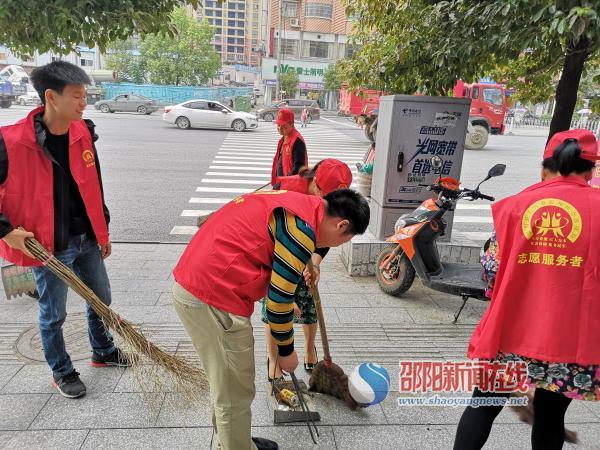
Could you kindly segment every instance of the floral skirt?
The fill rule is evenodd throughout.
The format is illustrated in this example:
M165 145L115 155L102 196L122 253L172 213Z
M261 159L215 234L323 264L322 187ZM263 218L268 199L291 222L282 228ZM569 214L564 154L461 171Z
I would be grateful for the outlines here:
M499 353L495 360L500 362L517 361L522 361L528 363L528 382L531 386L545 389L562 394L573 399L596 401L600 401L600 365L580 366L582 365L571 363L557 363L542 361L509 353Z

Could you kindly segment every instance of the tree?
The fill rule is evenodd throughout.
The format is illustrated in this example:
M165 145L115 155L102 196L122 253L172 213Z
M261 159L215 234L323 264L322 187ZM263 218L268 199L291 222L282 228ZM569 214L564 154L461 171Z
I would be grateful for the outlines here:
M341 59L334 64L331 64L325 69L323 77L325 89L331 91L336 91L340 89L342 85L346 80L347 76Z
M172 37L176 31L170 20L170 15L174 8L182 3L177 0L125 0L121 1L107 0L74 0L70 1L44 0L0 1L0 41L20 56L33 55L36 50L41 53L51 51L60 54L67 54L75 50L83 43L90 48L97 46L103 53L110 43L119 40L124 40L136 34L142 36L153 33L164 33ZM199 0L186 0L187 3L197 8Z
M130 81L136 83L141 83L145 82L145 78L146 68L137 46L133 39L130 38L123 41L117 41L111 44L107 51L105 62L107 68L116 72L116 79L119 81Z
M211 45L214 29L205 21L199 22L189 16L183 8L178 8L171 15L171 19L175 32L175 36L168 36L157 34L146 36L141 43L141 58L150 78L151 82L160 84L191 85L203 84L215 76L221 65L221 58Z
M280 75L280 83L281 89L285 94L281 97L289 98L293 98L297 90L299 81L299 76L297 72L292 70L293 71L288 71Z
M498 70L512 82L530 86L530 93L534 98L535 89L549 88L549 79L561 73L555 92L556 104L550 128L550 135L569 128L577 97L577 90L586 61L598 52L600 45L600 17L598 13L598 0L518 0L502 1L452 0L445 1L409 0L400 2L391 0L345 0L348 14L355 15L356 39L361 44L352 61L352 83L356 85L363 79L373 80L381 88L397 92L447 94L458 79L471 80Z

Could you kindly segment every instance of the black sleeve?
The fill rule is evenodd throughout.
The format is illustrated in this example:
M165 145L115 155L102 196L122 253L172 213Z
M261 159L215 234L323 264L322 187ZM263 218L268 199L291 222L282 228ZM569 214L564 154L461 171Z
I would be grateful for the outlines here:
M105 203L101 171L100 164L96 147L94 143L98 140L98 136L95 132L95 125L93 121L89 119L85 119L85 121L91 136L93 145L94 156L96 163L96 168L101 190L102 198L103 210L106 222L108 227L110 221L110 213Z
M296 175L302 167L307 165L308 163L305 158L306 152L306 147L304 142L300 139L296 139L292 151L292 158L293 162L292 171L290 175Z
M8 173L8 159L7 150L2 136L0 133L0 184L2 184L6 181ZM9 220L5 215L0 212L0 238L2 238L8 234L13 228Z
M327 255L330 249L329 247L321 248L317 247L314 252L315 253L319 255L323 258Z

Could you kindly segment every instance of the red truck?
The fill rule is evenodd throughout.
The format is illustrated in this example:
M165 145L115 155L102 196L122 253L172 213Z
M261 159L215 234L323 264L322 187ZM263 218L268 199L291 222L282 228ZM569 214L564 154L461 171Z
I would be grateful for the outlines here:
M480 83L466 84L459 79L454 89L454 97L471 98L468 130L465 142L466 149L482 149L487 143L489 134L504 134L504 120L507 108L505 87L499 84L492 84ZM351 91L346 87L341 87L339 94L339 115L347 115L354 116L356 122L364 126L366 137L374 143L376 138L379 97L386 94L381 91L361 89L357 91Z

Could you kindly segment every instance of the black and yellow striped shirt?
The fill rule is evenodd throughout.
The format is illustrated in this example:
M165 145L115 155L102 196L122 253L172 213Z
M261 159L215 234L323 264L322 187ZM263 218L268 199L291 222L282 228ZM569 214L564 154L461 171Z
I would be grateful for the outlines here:
M272 273L266 300L267 317L272 335L278 343L280 356L286 356L293 352L294 348L293 329L293 310L294 294L303 272L316 246L316 236L314 230L304 221L292 213L282 208L276 208L270 218L268 227L270 236L274 244L274 257Z

